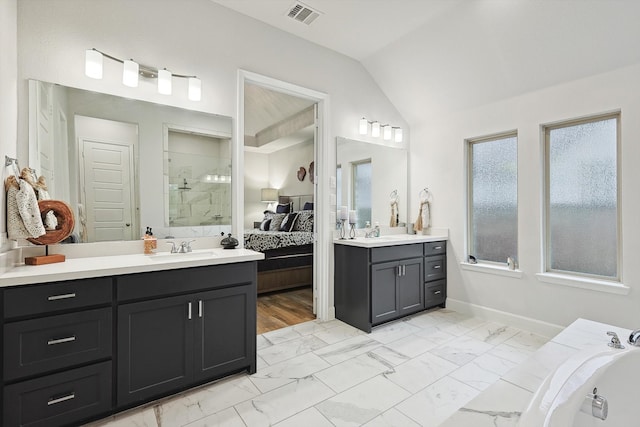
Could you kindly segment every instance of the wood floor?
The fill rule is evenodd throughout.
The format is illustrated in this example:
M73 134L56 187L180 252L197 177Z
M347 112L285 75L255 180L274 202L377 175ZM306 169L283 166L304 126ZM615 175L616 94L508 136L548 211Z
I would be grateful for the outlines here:
M315 319L313 312L312 299L312 289L310 286L286 291L259 295L257 301L257 334L260 334Z

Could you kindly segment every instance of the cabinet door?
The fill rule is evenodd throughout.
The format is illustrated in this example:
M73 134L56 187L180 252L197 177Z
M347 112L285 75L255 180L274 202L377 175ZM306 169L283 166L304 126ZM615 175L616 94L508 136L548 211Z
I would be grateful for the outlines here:
M200 380L219 377L226 373L252 365L251 371L255 371L255 347L256 327L255 288L249 284L220 290L215 290L198 294L194 298L195 315L199 318L195 325L195 372L196 380Z
M177 296L148 301L121 305L118 308L118 390L117 397L118 405L124 405L151 398L188 385L193 381L193 323L196 317L196 308L193 304L191 296Z
M400 315L398 311L399 305L397 287L397 281L400 276L400 267L398 262L389 262L387 263L373 264L371 267L371 302L372 306L371 319L372 324L376 324L396 318Z
M399 308L399 314L402 316L410 314L424 309L424 290L423 267L423 258L417 258L413 259L400 261L401 275L398 280Z

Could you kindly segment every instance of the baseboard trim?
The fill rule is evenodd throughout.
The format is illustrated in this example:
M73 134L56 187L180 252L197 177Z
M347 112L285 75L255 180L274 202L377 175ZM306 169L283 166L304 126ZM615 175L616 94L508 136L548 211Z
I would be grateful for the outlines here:
M474 315L489 320L498 322L521 329L527 330L549 338L554 337L566 327L507 312L450 298L447 298L446 303L447 308L459 312Z

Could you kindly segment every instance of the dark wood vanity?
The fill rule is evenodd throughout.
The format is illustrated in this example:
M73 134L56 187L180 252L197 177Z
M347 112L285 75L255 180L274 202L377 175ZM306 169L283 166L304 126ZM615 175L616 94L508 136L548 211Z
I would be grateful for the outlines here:
M240 371L256 373L256 261L227 264L203 266L0 288L0 303L3 308L2 325L2 374L0 392L3 406L2 427L79 425Z
M446 240L375 247L363 247L344 244L334 244L335 266L335 300L336 318L367 332L371 332L372 327L436 306L444 307L446 300Z

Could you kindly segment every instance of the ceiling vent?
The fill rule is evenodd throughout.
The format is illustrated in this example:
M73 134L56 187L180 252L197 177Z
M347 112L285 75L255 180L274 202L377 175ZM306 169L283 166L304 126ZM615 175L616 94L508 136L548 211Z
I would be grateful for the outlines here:
M321 12L317 11L306 5L300 2L295 2L289 9L286 15L290 18L303 23L309 26L315 19L321 15Z

